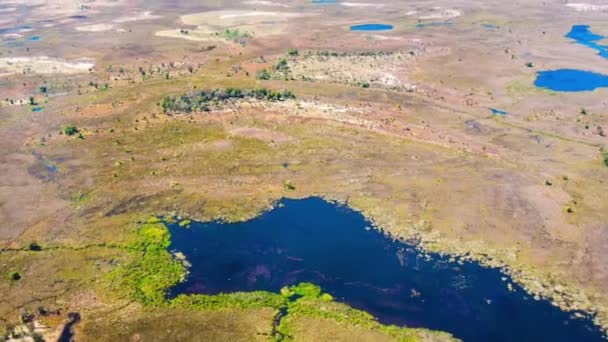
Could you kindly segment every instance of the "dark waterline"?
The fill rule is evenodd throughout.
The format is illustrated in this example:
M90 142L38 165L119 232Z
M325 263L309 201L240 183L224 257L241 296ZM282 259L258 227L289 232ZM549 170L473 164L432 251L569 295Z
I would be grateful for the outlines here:
M549 89L554 91L567 92L571 92L592 91L599 88L608 87L608 75L588 71L572 69L556 69L558 70L541 71L537 73L537 77L534 84L537 87Z
M189 229L171 223L172 243L170 250L183 252L192 265L188 279L172 289L170 295L199 293L212 294L258 290L278 292L281 287L302 282L312 282L319 285L337 300L366 311L378 318L381 322L447 331L466 341L603 341L601 333L589 320L574 319L546 301L536 301L515 284L510 291L507 286L508 279L498 270L485 268L473 262L457 263L439 255L423 256L412 246L394 241L371 227L361 214L343 206L336 206L318 198L300 200L280 200L278 208L249 221L235 224L193 222Z

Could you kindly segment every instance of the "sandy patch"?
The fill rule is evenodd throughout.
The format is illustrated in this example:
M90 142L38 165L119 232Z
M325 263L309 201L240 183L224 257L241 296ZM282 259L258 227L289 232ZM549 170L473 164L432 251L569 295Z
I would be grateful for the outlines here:
M420 16L419 15L419 19L427 20L428 19L445 19L458 17L462 15L462 13L460 10L452 9L446 9L438 7L434 7L430 12L430 13Z
M384 4L380 3L366 3L346 2L342 2L339 4L346 7L361 8L381 8L385 6Z
M110 30L114 28L114 24L107 24L101 23L103 24L96 24L80 26L75 27L76 30L86 32L102 32Z
M608 5L598 5L586 3L569 3L565 6L572 8L577 11L581 12L585 12L602 11L608 10Z
M51 74L55 73L68 74L82 73L87 71L95 65L90 59L84 59L73 61L68 61L52 58L45 56L40 56L38 57L20 57L0 58L0 76L4 76L14 74L25 74L29 73L42 74Z
M272 1L260 0L251 0L249 1L244 1L243 4L249 5L260 6L279 7L287 8L289 5L277 2Z
M152 20L162 18L162 16L158 15L153 15L151 11L148 11L141 13L131 16L127 16L118 18L114 20L113 21L113 22L118 23L123 23L137 21L148 20Z

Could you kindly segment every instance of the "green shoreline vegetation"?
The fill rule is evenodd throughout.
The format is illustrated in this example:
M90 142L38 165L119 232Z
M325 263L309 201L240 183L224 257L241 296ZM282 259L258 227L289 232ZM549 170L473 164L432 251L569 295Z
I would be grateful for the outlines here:
M323 292L319 286L309 283L303 283L281 289L280 294L264 291L241 292L212 295L179 295L174 298L167 298L166 294L168 289L183 280L186 275L186 267L168 252L171 236L167 227L160 219L153 217L138 227L135 241L131 243L129 250L136 255L129 263L117 267L106 276L112 291L126 295L132 300L151 308L183 309L190 310L244 310L269 308L277 311L272 339L276 341L290 341L297 335L295 326L299 318L328 320L338 324L375 331L400 341L421 341L430 334L448 340L454 340L449 334L422 329L382 325L371 315L363 311L354 309L344 304L334 302L332 296Z

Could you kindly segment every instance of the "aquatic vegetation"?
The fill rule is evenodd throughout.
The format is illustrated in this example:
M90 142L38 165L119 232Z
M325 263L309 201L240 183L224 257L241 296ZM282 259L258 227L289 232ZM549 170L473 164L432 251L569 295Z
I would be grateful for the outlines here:
M178 112L190 113L194 112L209 111L212 105L220 106L221 102L230 100L247 99L253 99L271 101L282 101L295 99L295 95L291 91L285 90L281 91L277 91L265 88L251 89L228 88L224 89L219 89L208 91L204 91L188 94L184 94L178 97L172 96L167 96L161 101L160 105L165 113Z

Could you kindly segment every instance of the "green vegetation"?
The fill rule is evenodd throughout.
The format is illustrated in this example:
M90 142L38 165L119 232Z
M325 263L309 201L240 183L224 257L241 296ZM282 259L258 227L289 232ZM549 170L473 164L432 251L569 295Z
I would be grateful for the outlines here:
M606 166L608 167L608 151L606 151L602 153L602 158L605 165Z
M64 128L63 133L68 136L72 136L76 134L80 133L77 127L73 125L69 125Z
M185 220L183 220L178 223L179 227L189 227L191 223L191 220L187 219Z
M210 310L229 309L233 308L244 309L267 308L273 308L277 309L285 304L285 299L279 294L262 291L254 291L252 292L239 292L226 294L210 295L180 295L171 301L169 305L173 307L180 308L201 309Z
M271 78L271 74L265 69L261 69L263 70L258 71L256 75L256 79L261 80L270 80Z
M290 56L294 57L299 56L299 51L296 49L290 49L288 52L288 56Z
M284 58L281 58L278 63L274 66L274 70L278 72L282 72L284 73L289 71L290 69L288 65L288 61Z
M138 228L136 240L131 247L136 250L137 255L132 262L114 269L107 277L115 289L126 291L129 298L150 305L160 305L166 303L165 294L166 290L183 279L185 275L185 271L182 265L171 256L167 249L170 244L170 234L166 226L156 218L152 218Z
M295 185L290 181L286 181L284 184L284 188L287 190L292 191L296 189Z
M225 29L225 30L218 32L215 33L215 35L229 41L244 44L246 39L253 38L253 36L246 32L242 32L238 29Z
M22 277L20 273L16 271L11 271L8 276L9 280L13 281L17 281L21 279Z
M367 81L360 81L355 84L358 86L364 88L370 88L371 86L371 84Z
M36 242L34 241L29 243L27 249L31 251L41 251L42 249L40 245Z
M165 113L176 112L190 113L194 112L209 111L212 105L218 106L222 102L230 100L234 100L248 98L254 98L259 100L276 101L283 101L296 98L291 91L286 90L280 91L275 91L267 88L249 89L227 88L225 89L218 89L210 91L203 91L196 93L188 94L184 94L178 97L172 96L168 96L163 99L160 105Z

